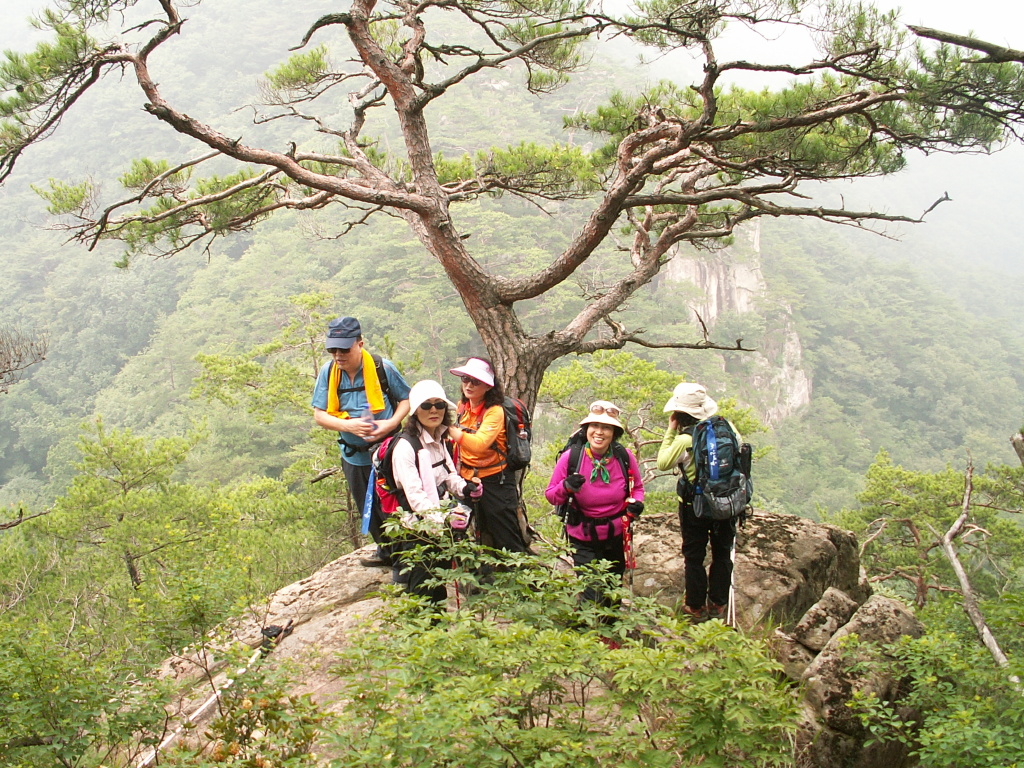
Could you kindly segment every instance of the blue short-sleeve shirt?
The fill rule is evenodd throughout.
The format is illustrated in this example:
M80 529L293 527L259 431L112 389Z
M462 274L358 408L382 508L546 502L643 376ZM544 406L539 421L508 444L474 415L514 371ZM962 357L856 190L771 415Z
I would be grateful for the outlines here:
M369 408L368 400L365 392L363 375L361 368L352 379L342 370L339 388L339 399L340 409L351 414L360 414ZM374 420L382 420L390 418L395 414L391 401L400 402L409 398L410 387L390 360L383 359L382 364L390 388L391 398L386 397L384 410L374 415ZM353 465L368 466L371 462L371 451L366 449L369 444L358 436L347 433L339 433L338 440L342 453L343 460ZM328 392L330 377L331 361L322 366L318 375L311 402L312 407L326 411L328 407ZM350 392L340 391L346 389L357 389Z

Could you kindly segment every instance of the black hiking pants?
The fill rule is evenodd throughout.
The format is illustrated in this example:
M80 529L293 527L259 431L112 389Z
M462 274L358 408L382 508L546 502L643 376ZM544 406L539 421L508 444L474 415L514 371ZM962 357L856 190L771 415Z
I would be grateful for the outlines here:
M685 604L693 609L703 609L708 601L723 607L728 603L732 574L731 552L735 536L735 520L718 521L696 517L691 502L680 502L679 513L682 536L682 551L684 558ZM709 542L711 550L711 566L706 570L704 565Z
M617 575L621 580L626 568L623 537L619 535L610 537L604 540L583 540L568 536L568 540L573 549L573 562L577 572L582 567L599 560L606 561L611 564L610 572ZM595 602L603 606L612 606L612 600L604 593L603 584L587 584L581 596L583 600Z
M391 544L394 559L400 568L408 571L408 580L404 588L411 594L426 598L438 610L442 612L446 609L447 590L444 583L428 583L435 579L434 573L437 569L451 565L440 561L441 550L436 543L412 536L407 536ZM412 553L418 548L418 552Z
M367 492L372 467L352 464L342 458L342 467L357 514L361 516ZM383 540L383 526L385 518L378 503L371 506L371 514L369 526L369 534L378 547L378 552L385 564L391 564L391 544Z
M482 483L483 495L473 503L477 529L481 544L509 552L524 553L529 551L523 536L518 517L519 495L514 473L505 471L482 478L474 478Z

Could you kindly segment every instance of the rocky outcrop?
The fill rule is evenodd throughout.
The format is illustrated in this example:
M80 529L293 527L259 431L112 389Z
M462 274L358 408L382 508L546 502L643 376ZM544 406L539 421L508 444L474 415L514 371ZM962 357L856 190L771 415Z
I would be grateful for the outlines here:
M801 340L787 314L780 327L767 331L761 351L753 355L749 370L746 375L752 389L761 395L761 416L767 425L774 426L810 402L813 383L803 366L803 350Z
M921 628L909 611L896 601L872 595L861 573L856 539L850 532L790 515L753 514L739 530L735 560L735 596L739 623L746 628L768 624L778 627L771 644L787 676L804 689L805 715L798 742L800 768L903 768L907 755L892 747L863 748L864 730L845 704L856 691L873 692L886 701L898 700L901 681L853 670L866 651L856 650L842 639L856 635L861 642L876 647L905 635L920 635ZM343 556L309 577L279 591L269 599L259 620L237 625L233 636L255 649L262 642L261 625L291 625L292 632L274 651L274 658L297 660L304 674L297 692L312 693L328 708L334 700L340 683L329 671L336 651L344 647L354 633L366 631L366 621L381 604L377 593L390 582L390 570L364 567L357 562L369 549ZM636 524L634 538L637 566L632 585L637 594L654 596L671 605L681 602L683 579L680 533L675 515L644 515ZM221 661L209 650L203 655L181 656L167 663L162 673L181 682L213 673L215 685L224 678ZM182 696L181 712L194 712L211 688L206 682L199 697Z
M894 678L879 667L863 667L861 663L882 654L880 649L904 636L919 637L923 631L922 625L901 602L875 594L856 611L845 625L837 629L803 673L805 712L800 738L800 765L809 768L899 768L916 764L908 757L906 746L896 743L877 743L863 747L868 731L847 704L857 692L876 696L881 702L899 702L904 681ZM915 713L903 710L903 720L916 720ZM827 609L821 605L818 615ZM845 641L856 638L854 645Z
M738 530L734 573L737 613L740 624L748 628L769 620L791 629L831 586L863 601L871 590L862 582L856 538L849 532L792 515L774 514L753 514ZM639 553L633 588L640 594L658 597L669 605L681 602L683 566L679 528L675 515L652 515L640 518L635 535L636 548Z
M718 254L709 256L705 254L695 258L685 258L681 254L670 261L665 273L667 279L676 282L690 282L700 289L702 297L692 302L691 308L710 327L725 313L742 314L755 311L757 301L764 292L764 283L759 264L755 259L738 260L728 248Z
M879 672L856 672L858 663L903 635L920 636L923 627L901 602L872 594L860 567L856 537L848 531L789 515L754 514L738 531L734 575L737 622L748 629L767 622L778 626L771 645L787 676L804 689L804 716L797 743L800 768L901 768L911 765L904 746L878 743L864 748L867 733L847 704L856 691L875 694L883 701L899 701L901 682ZM681 540L671 516L654 516L640 520L635 540L639 558L633 587L642 594L656 596L671 604L682 601L682 573ZM861 645L855 647L844 639L854 636Z

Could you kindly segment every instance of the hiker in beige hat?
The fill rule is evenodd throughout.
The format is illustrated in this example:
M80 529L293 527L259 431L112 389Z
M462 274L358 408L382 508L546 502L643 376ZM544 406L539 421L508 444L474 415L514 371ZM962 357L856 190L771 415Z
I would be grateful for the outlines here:
M698 518L693 510L693 495L684 491L679 497L679 516L683 542L685 597L684 611L695 622L725 617L732 576L732 548L735 537L735 521ZM697 383L681 382L674 390L663 411L672 414L657 459L657 468L663 472L678 467L686 482L681 484L682 488L692 487L696 472L692 451L694 426L716 414L719 406L707 393L706 387ZM709 542L711 546L711 565L705 570L704 563Z

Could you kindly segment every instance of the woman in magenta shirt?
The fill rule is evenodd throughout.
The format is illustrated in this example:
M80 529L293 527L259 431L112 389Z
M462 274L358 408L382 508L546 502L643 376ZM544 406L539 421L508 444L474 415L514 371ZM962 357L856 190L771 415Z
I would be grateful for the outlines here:
M566 533L573 550L574 564L578 569L598 559L611 563L611 572L622 576L626 567L623 540L623 518L635 518L643 512L644 487L636 457L618 441L625 431L618 419L619 409L608 401L597 401L590 406L588 415L580 422L581 430L576 441L583 445L564 451L557 461L545 497L554 506L569 503L566 518ZM584 598L606 605L610 604L608 598L589 585L584 592Z

